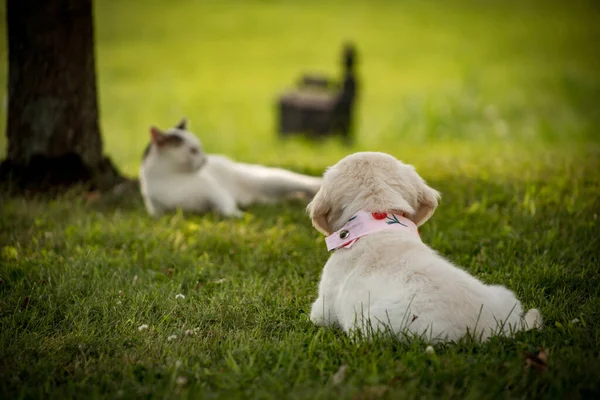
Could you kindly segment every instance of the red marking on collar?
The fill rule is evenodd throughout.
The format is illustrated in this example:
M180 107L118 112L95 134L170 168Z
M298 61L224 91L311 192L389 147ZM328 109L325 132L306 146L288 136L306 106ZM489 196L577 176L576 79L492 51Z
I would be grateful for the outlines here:
M387 217L387 213L383 212L374 212L370 214L372 215L372 217L376 220L382 220L386 218ZM402 216L405 217L405 213L403 212L399 214Z

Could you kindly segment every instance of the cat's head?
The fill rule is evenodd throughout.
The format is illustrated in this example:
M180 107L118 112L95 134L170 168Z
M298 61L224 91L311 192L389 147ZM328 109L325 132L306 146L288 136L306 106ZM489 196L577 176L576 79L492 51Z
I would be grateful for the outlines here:
M153 126L150 129L151 142L144 154L144 160L152 157L161 164L161 168L167 169L173 172L196 172L206 163L207 157L200 141L197 137L187 130L188 122L184 117L176 126L165 131Z

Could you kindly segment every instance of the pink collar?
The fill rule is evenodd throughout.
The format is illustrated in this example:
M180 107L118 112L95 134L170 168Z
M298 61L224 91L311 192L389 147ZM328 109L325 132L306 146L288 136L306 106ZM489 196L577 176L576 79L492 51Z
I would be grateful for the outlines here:
M325 238L328 251L332 251L342 247L349 248L360 238L367 235L384 230L391 229L401 229L420 237L417 226L410 220L402 215L390 213L372 213L361 210L352 217L348 221L342 228Z

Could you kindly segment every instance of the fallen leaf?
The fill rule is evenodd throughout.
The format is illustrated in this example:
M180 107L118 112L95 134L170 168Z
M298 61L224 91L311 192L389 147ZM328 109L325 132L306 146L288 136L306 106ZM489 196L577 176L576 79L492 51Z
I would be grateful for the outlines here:
M526 369L535 368L536 372L540 373L545 372L548 368L547 360L548 358L548 349L544 350L541 347L537 353L524 352L526 359Z
M28 296L24 297L21 305L22 309L27 309L29 305L30 300Z

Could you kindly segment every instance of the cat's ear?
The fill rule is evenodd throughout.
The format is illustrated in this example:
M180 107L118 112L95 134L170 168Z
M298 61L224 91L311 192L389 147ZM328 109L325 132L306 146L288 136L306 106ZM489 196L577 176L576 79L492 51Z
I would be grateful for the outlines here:
M154 126L153 126L151 127L150 128L150 133L152 140L153 143L159 145L165 140L166 134L163 132L158 128Z
M187 118L185 117L183 117L180 121L175 127L178 129L183 130L187 130L188 122Z

